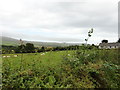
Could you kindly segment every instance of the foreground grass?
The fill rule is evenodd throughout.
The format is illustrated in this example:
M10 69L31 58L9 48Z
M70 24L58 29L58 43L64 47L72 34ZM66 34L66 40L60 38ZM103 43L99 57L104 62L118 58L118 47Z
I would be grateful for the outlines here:
M117 88L119 87L120 75L119 67L118 52L115 50L80 50L76 51L60 51L43 53L39 53L23 54L23 57L21 58L22 54L18 54L18 57L14 57L14 54L7 54L3 56L11 56L9 57L3 58L3 71L2 69L3 77L3 88L106 88L110 87L113 88Z

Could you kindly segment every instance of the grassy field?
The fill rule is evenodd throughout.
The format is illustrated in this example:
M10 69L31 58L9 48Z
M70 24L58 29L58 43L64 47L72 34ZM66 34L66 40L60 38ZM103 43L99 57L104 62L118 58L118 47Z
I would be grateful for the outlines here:
M117 50L78 50L76 51L61 51L37 53L17 54L3 54L2 57L2 76L2 82L3 88L106 88L110 87L113 88L117 88L120 86L119 84L120 78L119 59L119 55Z
M63 56L69 54L73 53L71 51L65 52L67 51L59 51L57 52L50 52L36 53L31 53L23 54L23 57L22 54L5 54L2 56L9 56L11 57L7 57L3 58L3 68L4 66L4 65L9 64L12 66L14 65L14 68L17 68L21 66L21 63L23 67L26 67L23 69L28 69L33 67L31 66L35 63L36 68L38 65L38 67L42 65L45 67L54 67L60 65L62 60L63 60ZM14 57L14 55L19 55L16 57ZM22 58L22 63L21 60L21 56ZM27 66L28 65L30 66Z

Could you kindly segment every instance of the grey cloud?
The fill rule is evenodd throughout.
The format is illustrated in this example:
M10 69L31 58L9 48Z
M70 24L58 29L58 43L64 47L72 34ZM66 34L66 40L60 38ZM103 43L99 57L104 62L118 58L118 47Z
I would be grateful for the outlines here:
M81 33L84 35L85 38L86 30L87 32L89 28L95 28L95 33L100 33L101 39L104 35L100 32L104 32L105 35L106 33L106 37L111 37L113 32L114 33L117 35L117 12L116 7L114 7L112 3L98 3L80 2L53 2L45 3L47 2L41 3L40 1L38 2L29 2L29 4L26 5L28 1L24 3L26 6L23 8L26 9L22 12L14 13L8 17L3 15L2 15L0 19L1 21L1 25L5 27L11 28L12 31L12 28L17 31L17 29L31 30L31 28L36 30L37 27L37 30L42 30L47 29L47 30L52 32L54 31L58 32L57 31L62 32L59 33L59 37L48 37L45 35L42 36L44 37L38 36L36 36L44 40L48 40L61 41L63 40L67 42L68 41L78 41L83 42L77 37L71 38L69 31L72 32L72 29L74 33L74 30L80 28L80 30L84 29L84 30L86 29L85 33ZM66 30L68 30L68 36L63 38L60 34ZM25 36L23 33L23 37L26 38L31 39L27 37L26 33ZM11 34L11 36L14 35L10 32L5 35L7 35ZM34 36L30 36L33 37L34 39L38 39ZM39 13L42 12L43 10L43 13ZM52 15L54 16L49 16ZM108 34L109 32L109 36ZM17 37L16 35L15 37ZM96 40L95 42L97 42ZM22 35L21 36L22 38Z
M113 16L115 11L114 10L113 8L111 11L110 5L107 5L103 3L98 6L102 6L101 5L105 8L102 10L100 9L103 7L96 8L98 7L87 6L86 5L84 9L85 2L84 4L78 3L74 2L76 3L65 3L61 2L63 3L56 3L58 4L54 3L57 4L53 6L58 8L53 8L47 9L53 12L58 14L61 19L63 20L62 25L65 27L76 27L80 28L87 27L102 28L101 30L103 30L103 27L104 28L108 28L111 30L112 27L113 28L117 27L117 22L116 18L114 19L112 18L115 18L111 16ZM116 16L117 18L117 14L115 14ZM113 32L115 29L112 30ZM104 30L105 32L106 30L104 29ZM88 9L91 8L90 10ZM102 11L99 11L100 10Z

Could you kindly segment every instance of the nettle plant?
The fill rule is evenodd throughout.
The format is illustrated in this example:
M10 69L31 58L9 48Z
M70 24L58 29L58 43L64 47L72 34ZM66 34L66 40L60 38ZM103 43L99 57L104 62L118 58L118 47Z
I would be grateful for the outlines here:
M90 61L94 61L95 56L94 58L95 55L96 57L96 54L90 53L87 51L86 52L86 48L88 51L87 47L88 49L87 44L87 43L89 39L92 35L93 31L93 28L91 28L88 32L88 37L89 38L85 39L86 43L86 45L85 49L81 50L77 50L75 54L75 55L77 59L77 61L80 61L79 64L82 63L83 64L87 63L86 64L88 63L88 58L89 60Z
M87 47L87 43L89 39L92 35L91 35L93 32L93 28L90 28L92 29L88 31L88 38L86 40L85 38L86 44Z

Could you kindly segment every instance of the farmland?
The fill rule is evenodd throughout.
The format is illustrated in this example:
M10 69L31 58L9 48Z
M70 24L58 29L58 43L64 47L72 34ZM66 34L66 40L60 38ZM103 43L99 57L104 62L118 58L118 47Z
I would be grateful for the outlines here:
M75 50L71 51L52 51L39 53L35 53L15 54L3 54L2 57L2 84L3 88L109 88L107 87L114 88L120 88L120 73L119 64L120 66L119 58L120 54L119 56L118 50Z

